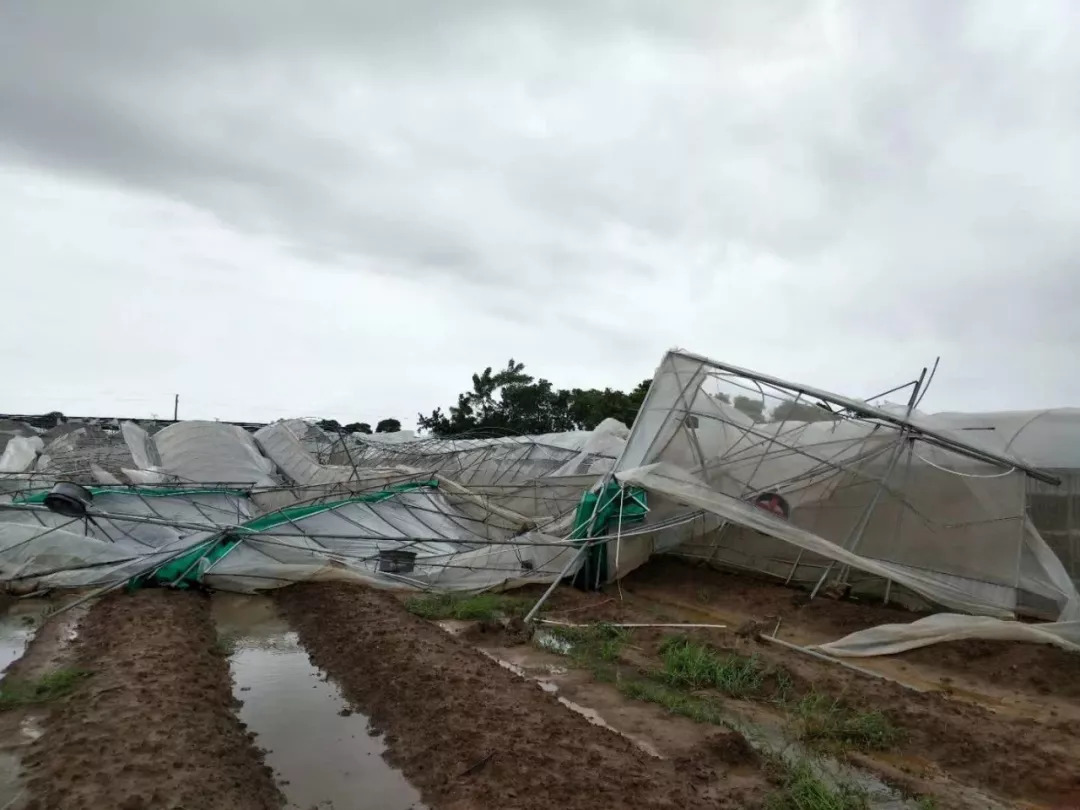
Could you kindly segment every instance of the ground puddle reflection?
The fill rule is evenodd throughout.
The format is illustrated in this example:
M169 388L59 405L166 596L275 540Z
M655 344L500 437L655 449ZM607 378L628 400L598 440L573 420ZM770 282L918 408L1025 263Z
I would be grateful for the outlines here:
M50 608L48 601L36 600L16 600L7 609L0 621L0 680L5 669L22 656L43 618Z
M235 696L243 703L236 714L257 735L256 744L267 751L266 762L274 771L291 810L353 810L423 810L418 791L381 757L385 748L380 738L369 735L367 717L351 712L335 684L326 681L313 665L284 620L277 615L271 599L217 595L213 611L223 646L229 650Z

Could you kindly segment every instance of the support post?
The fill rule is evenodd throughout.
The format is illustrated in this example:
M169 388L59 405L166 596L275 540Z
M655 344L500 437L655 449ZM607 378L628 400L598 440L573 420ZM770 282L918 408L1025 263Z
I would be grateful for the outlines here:
M859 520L842 547L853 552L857 547L868 524L875 508L898 462L904 448L908 446L910 429L908 423L927 373L925 366L910 395L904 420L904 427L901 428L897 443L872 498L863 511ZM834 559L828 565L813 588L810 598L815 598L836 564ZM848 568L846 564L842 567L841 578L846 577Z
M523 619L526 624L531 622L540 609L543 604L574 565L590 547L590 543L587 540L577 551L577 553L568 561L559 574L549 586L529 612Z

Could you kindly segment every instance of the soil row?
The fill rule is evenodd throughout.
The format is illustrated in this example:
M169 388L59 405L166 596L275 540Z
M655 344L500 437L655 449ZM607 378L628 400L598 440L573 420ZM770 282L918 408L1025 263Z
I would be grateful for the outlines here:
M918 692L760 641L740 631L690 631L687 635L723 654L757 658L787 675L790 701L812 693L839 700L856 711L882 713L903 735L880 759L903 763L903 770L918 776L942 776L1016 800L1026 800L1050 807L1080 807L1080 733L1075 723L1049 714L1046 721L1039 722L950 697L947 692ZM777 615L801 626L850 625L861 619L865 626L888 610L823 600L809 606L794 604L791 589L678 564L664 566L665 577L656 579L668 593L740 614L770 619L748 625L773 628ZM983 662L976 658L967 665L974 674L987 661L1007 667L1017 685L1022 677L1011 661L1024 660L1042 678L1056 683L1068 679L1077 666L1076 656L1042 645L996 642L969 642L966 647L987 647ZM640 612L641 602L621 602L609 596L559 589L549 603L550 613L584 623L603 621L656 621L655 617ZM657 668L661 643L672 631L644 630L633 633L633 667ZM944 667L964 668L959 655L944 644L918 651L920 658L938 654ZM762 703L774 704L775 694L763 694ZM860 617L859 610L871 613L870 618ZM1071 685L1056 690L1067 695ZM913 615L899 613L908 622Z
M234 714L228 659L217 653L208 597L200 595L148 589L131 595L117 594L95 603L81 623L73 664L84 676L69 696L54 704L45 719L42 737L32 744L23 761L33 810L177 808L197 809L277 810L283 801L249 734Z
M727 573L667 556L656 557L622 583L628 591L641 588L643 593L669 594L702 607L766 620L769 630L781 619L784 628L799 627L813 643L835 640L850 633L883 624L908 624L921 616L903 609L872 603L821 598L809 601L805 592L746 573ZM1002 688L1010 688L1042 696L1055 696L1071 700L1080 699L1080 655L1043 644L973 640L940 643L896 656L892 660L930 666L956 676L963 676Z
M394 597L345 583L314 583L292 587L277 594L277 600L315 663L339 684L350 701L370 717L374 728L385 733L388 759L421 790L426 803L436 810L519 808L525 810L620 808L740 808L756 806L761 797L733 790L720 760L704 771L696 764L654 759L621 735L589 723L531 682L527 682L436 627L406 612Z

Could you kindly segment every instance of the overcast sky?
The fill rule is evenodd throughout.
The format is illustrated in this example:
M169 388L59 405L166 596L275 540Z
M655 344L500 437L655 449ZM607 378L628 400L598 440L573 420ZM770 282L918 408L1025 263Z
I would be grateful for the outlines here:
M184 3L137 3L130 0L4 0L0 5L0 239L2 258L0 411L167 416L179 391L181 416L260 420L301 415L371 421L451 404L473 371L514 358L561 386L630 386L653 372L665 349L675 346L859 397L885 389L943 357L925 410L1080 405L1080 7L1072 0L926 0L655 0L395 0L190 0Z

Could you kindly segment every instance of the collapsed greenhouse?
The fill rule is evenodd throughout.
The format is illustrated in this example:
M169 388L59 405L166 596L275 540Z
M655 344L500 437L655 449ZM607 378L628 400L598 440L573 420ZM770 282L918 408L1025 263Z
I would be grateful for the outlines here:
M1077 416L922 414L916 409L924 380L901 387L908 405L875 405L674 350L659 365L648 395L631 428L608 419L591 432L491 438L442 439L331 435L301 420L282 421L253 431L219 422L180 421L152 434L131 421L114 430L78 426L45 443L38 435L10 434L0 466L0 580L15 593L54 588L110 589L148 583L251 593L303 580L354 580L390 587L444 591L500 589L572 578L583 587L598 587L620 579L656 554L674 554L727 569L752 571L822 592L860 593L912 605L921 602L983 617L1037 616L1057 644L1076 644L1080 604L1076 588L1071 474L1080 458L1033 458L1030 449L1067 447L1080 432ZM757 416L730 405L732 395L761 400ZM1037 508L1063 483L1065 508ZM974 630L951 626L934 632L1001 633L1001 622ZM793 418L776 418L785 402Z

